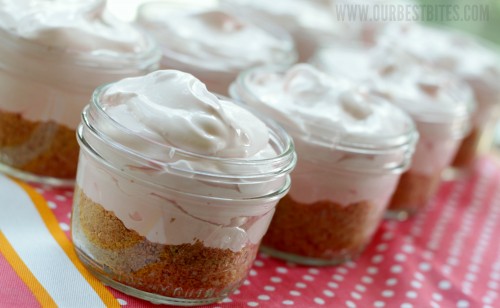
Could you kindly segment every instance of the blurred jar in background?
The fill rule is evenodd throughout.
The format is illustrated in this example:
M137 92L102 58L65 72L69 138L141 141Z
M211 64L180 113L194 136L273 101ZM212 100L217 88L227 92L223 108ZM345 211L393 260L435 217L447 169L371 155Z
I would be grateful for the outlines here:
M61 185L72 185L76 173L79 148L75 136L81 112L96 86L129 76L139 75L157 68L160 54L154 41L132 26L114 19L105 9L105 1L48 1L38 0L26 1L0 0L0 7L0 91L2 98L0 102L0 162L1 170L25 180Z
M207 88L212 92L227 95L227 91L230 84L237 76L239 72L252 67L262 65L278 65L287 67L294 63L297 57L293 40L285 30L269 22L260 20L249 20L243 15L232 12L212 2L198 1L180 1L172 0L162 2L146 3L140 6L136 20L137 24L150 33L156 38L162 48L163 56L161 63L162 69L176 69L191 73L206 84Z

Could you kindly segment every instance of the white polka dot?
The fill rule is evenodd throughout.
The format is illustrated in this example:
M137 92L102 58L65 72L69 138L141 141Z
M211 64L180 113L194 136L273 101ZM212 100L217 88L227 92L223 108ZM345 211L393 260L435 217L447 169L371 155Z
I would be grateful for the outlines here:
M270 300L270 296L263 294L261 295L260 296L259 294L258 299L261 300L265 301Z
M232 299L228 298L225 298L221 301L224 303L228 303L232 302Z
M458 259L453 257L449 257L447 260L447 262L449 265L456 266L459 264L459 260Z
M57 204L56 203L52 201L48 201L47 204L49 207L49 208L54 209L58 208L57 207Z
M255 266L259 267L263 267L264 265L264 263L260 260L255 260L254 263Z
M334 282L328 282L328 286L332 288L338 288L338 284Z
M244 279L243 285L250 285L251 283L247 278L245 281Z
M382 235L382 239L388 241L386 240L391 240L394 236L394 234L390 232L386 232Z
M307 281L314 281L314 277L309 275L304 275L302 278Z
M242 292L238 289L234 291L233 294L236 295L240 294Z
M292 305L295 303L291 300L284 300L282 303L285 305Z
M413 308L413 305L409 303L403 303L402 305L401 303L401 308Z
M443 296L441 294L437 293L433 293L432 296L433 299L437 301L441 301L443 298Z
M412 280L411 282L411 286L415 288L420 288L422 287L422 283L418 282L420 281Z
M377 263L375 264L381 263L384 259L383 255L377 255L373 256L371 260L372 262L373 263Z
M459 300L457 303L457 308L468 308L470 306L468 301L466 300Z
M394 295L394 291L392 290L386 290L382 291L381 295L384 297L393 297Z
M268 259L269 257L269 255L265 253L261 252L260 251L259 256L260 258L264 259Z
M316 304L323 305L325 304L325 301L321 298L318 297L314 298L314 301Z
M378 245L377 244L376 250L380 252L387 250L388 246L388 244L386 243L382 243Z
M122 306L126 306L128 304L126 300L119 298L118 300L117 298L118 303Z
M372 267L368 267L367 270L368 273L373 275L378 273L378 268L371 266Z
M257 272L253 269L251 269L249 273L250 276L256 276L257 274Z
M470 281L476 281L477 277L474 273L468 273L465 275L465 279L469 280Z
M430 304L432 308L440 308L440 305L437 303L433 301L431 301Z
M422 253L422 255L425 259L430 260L433 258L434 254L432 251L426 251Z
M367 276L363 276L361 279L361 281L367 284L371 284L373 281L373 279L371 277Z
M275 291L276 288L273 286L268 285L264 287L264 290L269 291Z
M385 302L381 301L378 301L374 302L374 307L381 308L381 307L385 307Z
M490 275L491 279L496 280L500 280L500 273L496 272L492 272ZM478 269L477 271L479 271L479 266L476 265L477 270Z
M317 275L319 274L319 270L315 268L310 268L308 271L310 274Z
M338 272L345 275L346 273L347 275L348 271L346 268L342 267L339 267L335 270Z
M491 289L498 289L498 283L494 281L489 281L488 283L488 287Z
M419 265L419 269L423 271L429 271L431 269L431 265L429 263L425 262L421 262Z
M306 284L301 282L298 282L294 285L298 288L306 288L307 286Z
M348 300L347 302L346 300L346 306L349 308L356 308L356 304L353 302Z
M443 280L439 282L438 287L443 290L447 290L451 288L451 284L450 282L446 280Z
M493 300L492 298L486 296L482 298L483 303L487 304L491 304Z
M284 274L288 272L288 269L284 267L277 267L276 270L279 274L280 273Z
M401 273L403 271L403 267L400 265L393 265L390 270L393 273Z
M270 278L271 282L278 283L282 282L282 279L279 277L274 276Z
M404 245L402 248L403 251L407 253L412 253L416 250L415 249L413 246L409 245Z
M351 260L347 261L344 265L352 269L352 268L356 268L356 263Z
M406 293L406 297L414 299L415 298L417 298L418 294L417 292L413 291L409 291Z
M360 292L364 292L366 291L366 287L360 284L357 284L355 287L356 290Z
M323 294L328 297L334 297L335 294L331 291L329 290L323 290Z
M61 195L56 195L55 198L56 200L61 201L66 201L67 199L65 196Z
M397 284L398 280L395 278L391 278L386 280L386 285L389 286L393 286Z
M251 301L253 302L247 302L247 305L251 307L255 307L259 306L259 303L255 302Z
M339 281L343 281L344 279L344 277L340 275L336 274L332 276L333 279Z
M58 224L60 225L60 227L63 231L67 231L71 229L70 228L68 224L60 222L62 223Z
M295 296L296 296L296 297L301 295L301 294L300 292L295 290L291 290L289 293L290 295Z
M355 299L360 300L362 297L359 293L355 292L351 292L351 297L353 297Z
M394 259L399 262L403 262L406 261L407 258L406 257L404 254L399 253L395 255Z
M416 279L420 280L424 280L425 278L425 276L419 272L415 272L414 275Z
M441 272L442 270L442 272L445 276L449 276L450 275L452 270L450 266L448 265L443 265Z

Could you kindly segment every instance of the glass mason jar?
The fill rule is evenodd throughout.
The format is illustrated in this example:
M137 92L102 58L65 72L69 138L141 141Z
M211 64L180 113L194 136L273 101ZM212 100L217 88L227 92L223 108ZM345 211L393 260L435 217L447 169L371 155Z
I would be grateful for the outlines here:
M100 98L108 85L95 90L91 103L84 109L77 135L81 147L72 218L72 235L77 254L86 267L97 277L110 286L123 292L155 303L174 304L188 306L206 304L221 300L237 289L244 280L254 261L261 239L266 231L274 213L276 203L290 188L289 174L295 165L296 157L292 141L285 131L272 122L262 119L267 125L270 135L269 144L277 154L274 158L245 159L219 158L190 153L174 147L160 144L130 131L107 114ZM207 170L198 170L196 165L189 165L189 161L206 162L216 167ZM155 149L157 153L165 153L164 157L153 157L140 149ZM128 135L134 140L128 143L115 136L117 131Z
M107 52L104 47L102 51L75 51L70 48L51 47L19 36L13 32L0 28L0 90L2 97L0 104L0 170L25 180L57 185L73 185L76 174L79 148L75 136L77 126L80 120L81 111L88 101L88 97L98 85L126 77L144 74L157 68L160 56L158 47L149 36L141 36L143 49L136 53L120 53Z
M251 67L262 65L274 65L289 66L296 62L297 56L293 40L287 31L269 21L258 18L251 19L240 10L231 10L213 1L186 1L171 0L161 2L145 3L138 8L136 23L156 38L162 48L163 56L161 63L161 69L174 69L184 71L192 74L203 82L211 92L227 95L229 85L237 77L238 73Z
M243 72L233 84L230 89L231 96L245 102L264 114L273 115L293 138L298 157L297 165L291 176L293 184L291 190L278 204L276 212L268 231L262 242L262 251L276 257L301 264L318 266L338 264L357 257L370 241L381 221L400 176L409 166L418 134L411 119L403 112L382 99L375 97L369 99L370 104L385 106L392 115L404 121L404 132L383 136L356 134L349 136L341 129L335 129L307 119L302 125L295 125L289 121L290 117L296 119L304 116L298 113L288 114L281 113L283 108L269 104L268 100L272 93L257 93L255 85L265 86L267 81L281 79L285 73L278 69L260 67ZM313 97L318 93L312 88L306 94ZM354 113L359 111L354 105ZM275 90L281 87L270 86ZM313 81L314 77L304 79Z

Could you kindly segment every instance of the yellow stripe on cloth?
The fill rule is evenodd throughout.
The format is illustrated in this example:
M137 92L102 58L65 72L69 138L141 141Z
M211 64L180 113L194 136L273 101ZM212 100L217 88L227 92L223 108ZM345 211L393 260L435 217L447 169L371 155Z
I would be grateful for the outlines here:
M0 232L0 251L7 261L12 267L17 274L26 285L30 289L34 296L43 307L57 307L56 303L45 289L31 272L18 255L12 247L1 231Z
M52 299L56 306L61 307L81 308L120 307L119 303L112 295L99 281L89 274L78 260L71 243L60 228L59 223L49 208L45 200L31 187L21 182L14 181L0 174L0 229L4 237L18 257L23 263L14 263L14 267L21 264L30 272ZM23 268L15 268L16 272L20 272Z
M122 307L115 298L101 282L87 271L79 260L73 248L73 246L59 226L59 224L56 218L50 209L45 199L30 186L22 182L16 180L15 182L26 192L33 202L49 231L81 274L87 281L103 301L107 307Z

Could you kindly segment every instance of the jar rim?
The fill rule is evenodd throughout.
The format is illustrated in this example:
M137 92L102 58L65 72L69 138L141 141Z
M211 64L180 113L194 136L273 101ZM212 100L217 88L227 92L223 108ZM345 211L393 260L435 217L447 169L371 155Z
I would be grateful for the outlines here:
M274 149L277 153L275 157L254 159L244 158L223 158L189 152L171 145L161 144L136 133L112 118L106 111L104 106L100 102L100 98L113 83L100 85L94 92L90 103L82 113L82 124L89 128L96 137L104 141L117 151L131 157L136 161L147 162L154 162L161 170L189 177L196 176L207 180L216 178L228 181L234 180L240 183L245 180L250 181L259 181L268 177L273 177L290 173L296 165L296 155L293 140L284 129L271 119L264 117L259 117L268 127L270 135L269 143L274 143ZM96 120L104 121L114 127L145 142L149 146L162 148L166 154L164 161L160 161L156 158L149 157L135 149L119 143L110 136L99 130ZM184 159L188 159L209 161L218 166L225 166L227 170L233 170L229 167L237 167L238 172L221 172L202 170L194 170L190 168L184 168L180 165L171 164ZM255 114L256 112L247 106L238 103L237 101L219 96Z

